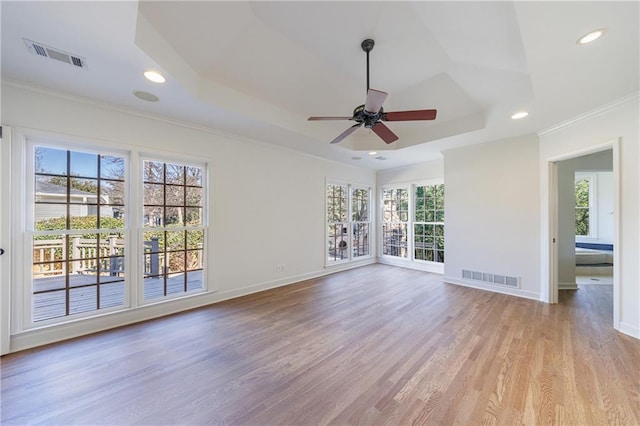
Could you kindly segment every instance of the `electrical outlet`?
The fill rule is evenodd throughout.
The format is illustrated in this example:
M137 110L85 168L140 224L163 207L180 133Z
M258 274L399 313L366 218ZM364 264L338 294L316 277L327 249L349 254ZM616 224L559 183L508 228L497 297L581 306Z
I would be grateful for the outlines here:
M280 264L276 264L276 272L282 272L282 265Z
M287 265L285 264L281 264L281 271L286 271L287 267Z

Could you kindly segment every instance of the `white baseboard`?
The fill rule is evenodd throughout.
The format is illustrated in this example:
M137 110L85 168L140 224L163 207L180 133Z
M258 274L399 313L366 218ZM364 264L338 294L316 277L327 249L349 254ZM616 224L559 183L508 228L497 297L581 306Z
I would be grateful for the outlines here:
M622 322L620 322L620 324L619 331L624 334L628 335L637 339L640 339L640 327L628 323Z
M414 261L407 259L400 258L389 256L381 256L377 258L377 262L381 264L389 265L394 266L434 273L444 275L444 264L442 263L431 262L421 261Z
M134 309L112 312L90 318L74 320L68 322L25 331L10 336L10 347L9 352L15 352L60 341L74 338L110 329L153 319L181 312L198 308L243 296L324 276L338 271L351 269L361 266L375 263L375 259L371 258L366 261L341 265L337 268L326 268L320 271L293 276L261 283L238 289L195 294L160 303L151 304L138 307Z
M558 283L558 290L576 290L578 289L578 285L575 283Z
M526 290L512 288L493 285L488 284L472 280L445 276L444 281L448 283L482 290L525 298L540 301L540 293L538 293Z

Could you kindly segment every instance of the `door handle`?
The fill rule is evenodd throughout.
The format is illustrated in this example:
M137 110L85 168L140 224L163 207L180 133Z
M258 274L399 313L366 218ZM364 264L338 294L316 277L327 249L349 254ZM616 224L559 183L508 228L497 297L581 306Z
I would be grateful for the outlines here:
M3 255L5 251L4 249L0 248L0 255Z

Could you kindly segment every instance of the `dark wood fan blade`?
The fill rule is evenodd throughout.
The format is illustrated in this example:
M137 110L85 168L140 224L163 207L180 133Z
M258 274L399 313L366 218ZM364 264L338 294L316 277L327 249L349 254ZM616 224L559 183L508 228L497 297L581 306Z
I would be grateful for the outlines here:
M368 91L366 100L364 108L366 112L374 113L374 114L379 112L385 100L388 95L388 93L380 91L373 89L369 89Z
M308 121L312 121L331 120L350 120L354 117L310 117L309 116Z
M358 123L349 128L337 137L332 141L329 143L334 144L335 144L340 142L346 138L360 127L362 126L362 123Z
M417 110L409 111L387 112L383 114L381 119L385 121L401 121L424 120L433 120L436 118L437 110L433 109L428 110Z
M392 132L386 125L381 122L377 122L372 129L384 142L388 144L393 142L399 139L397 135Z

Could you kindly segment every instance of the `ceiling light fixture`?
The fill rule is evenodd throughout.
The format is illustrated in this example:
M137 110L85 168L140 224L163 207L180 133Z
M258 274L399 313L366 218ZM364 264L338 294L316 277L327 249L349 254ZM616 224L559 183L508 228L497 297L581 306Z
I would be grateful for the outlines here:
M524 111L520 111L512 115L511 118L515 120L517 119L521 119L527 116L528 116L528 112Z
M592 31L584 35L577 40L577 44L580 45L584 45L592 42L599 38L604 34L605 30L603 29L599 29Z
M155 71L147 71L143 73L145 77L146 78L151 81L157 83L164 83L166 80L164 76L163 76L159 73Z
M377 154L377 152L375 151L370 151L372 152L367 153L372 156Z

